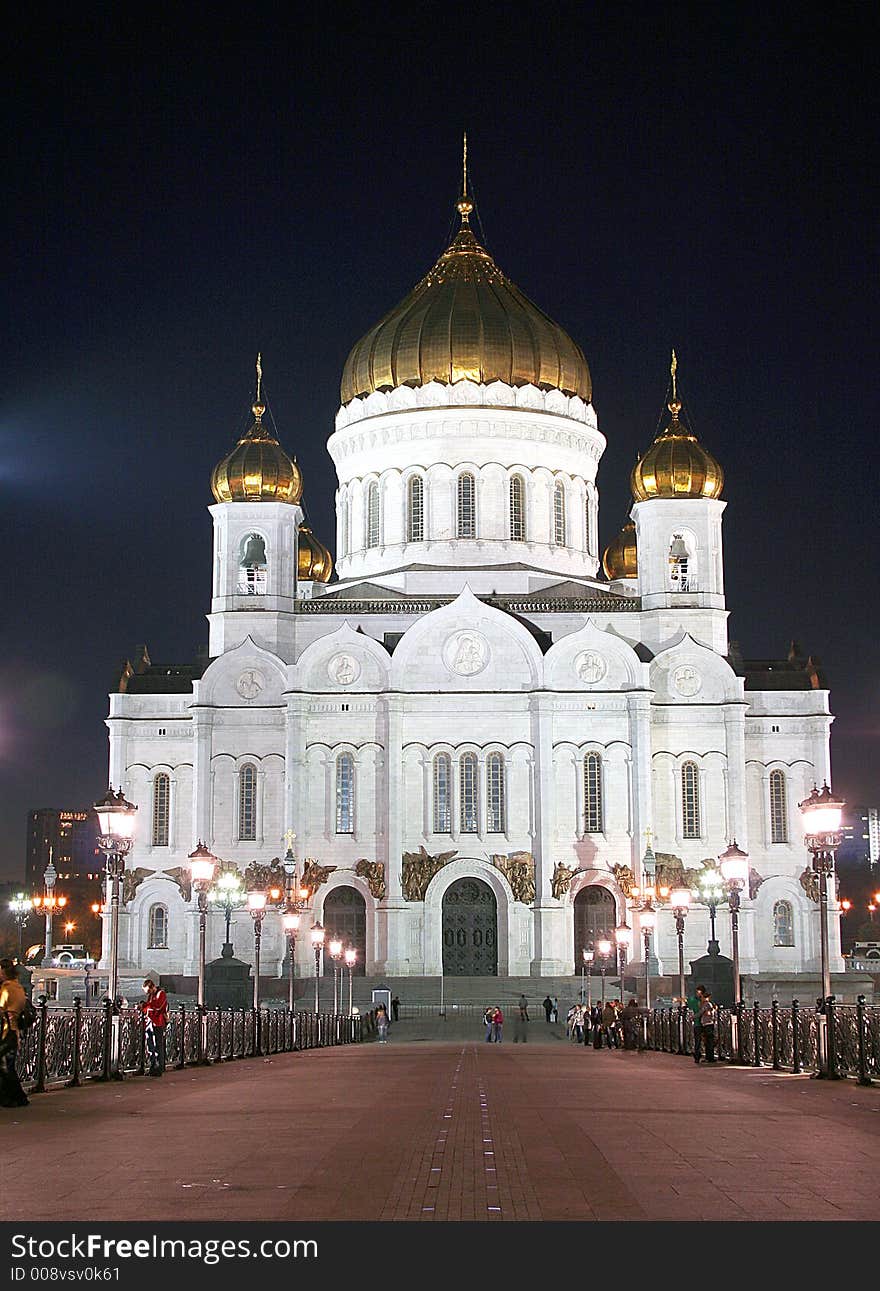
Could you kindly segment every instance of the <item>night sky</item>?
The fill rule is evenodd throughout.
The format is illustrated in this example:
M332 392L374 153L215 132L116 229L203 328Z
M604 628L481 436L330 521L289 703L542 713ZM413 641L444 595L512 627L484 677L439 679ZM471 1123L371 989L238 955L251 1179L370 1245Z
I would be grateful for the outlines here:
M791 638L820 658L832 685L834 786L851 801L878 802L877 521L876 75L867 6L839 5L818 19L800 5L781 18L746 6L540 6L524 18L514 6L329 6L299 19L291 33L255 17L247 28L110 25L8 30L4 82L5 341L0 358L0 521L6 592L0 630L0 879L23 875L28 809L85 805L107 788L106 700L123 659L146 641L154 662L187 663L206 642L211 570L210 471L247 426L256 350L262 350L266 394L285 447L301 461L308 514L318 535L334 545L332 464L326 452L347 351L431 266L453 230L463 128L468 130L471 177L487 245L504 271L583 346L593 373L595 405L608 446L599 470L601 543L606 545L627 518L629 470L663 415L672 345L690 424L726 469L724 535L730 630L746 657L785 657Z

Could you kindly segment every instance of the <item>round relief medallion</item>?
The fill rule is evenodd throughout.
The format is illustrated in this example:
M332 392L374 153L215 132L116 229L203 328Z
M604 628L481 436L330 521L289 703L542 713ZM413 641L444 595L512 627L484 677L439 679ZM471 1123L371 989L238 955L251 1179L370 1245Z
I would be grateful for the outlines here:
M361 672L360 665L354 657L346 653L334 656L328 664L328 675L334 683L345 686L352 684L357 680Z
M574 661L575 674L581 682L588 684L597 683L603 679L607 672L607 663L601 655L593 651L586 651L579 654Z
M240 696L246 700L254 700L264 690L265 682L261 673L253 669L248 669L241 674L236 683L236 689Z
M453 673L464 676L470 676L480 672L486 667L490 654L488 642L483 635L475 631L466 630L454 633L447 640L443 648L443 658L446 665Z
M682 665L675 670L672 675L672 684L676 691L683 696L690 697L696 694L700 691L702 684L701 676L696 669L689 665Z

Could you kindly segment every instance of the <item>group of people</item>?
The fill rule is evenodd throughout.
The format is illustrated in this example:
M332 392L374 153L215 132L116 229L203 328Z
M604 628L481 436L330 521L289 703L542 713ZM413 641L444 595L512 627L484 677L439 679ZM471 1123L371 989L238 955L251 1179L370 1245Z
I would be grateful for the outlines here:
M500 1006L490 1004L485 1011L483 1019L485 1027L485 1042L502 1043L503 1037L504 1015Z

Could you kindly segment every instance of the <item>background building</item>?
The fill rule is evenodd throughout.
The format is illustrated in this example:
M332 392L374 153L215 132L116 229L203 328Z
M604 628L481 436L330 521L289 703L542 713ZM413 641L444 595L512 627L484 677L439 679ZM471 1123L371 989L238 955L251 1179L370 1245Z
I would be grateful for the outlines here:
M69 809L43 808L29 811L25 876L25 889L30 896L42 895L44 888L44 873L51 858L57 874L56 893L67 897L67 906L53 919L53 943L75 942L83 944L97 956L100 951L100 922L91 910L91 904L103 901L103 859L97 846L98 822L93 809ZM41 939L45 926L43 916L35 914L27 925L32 944Z

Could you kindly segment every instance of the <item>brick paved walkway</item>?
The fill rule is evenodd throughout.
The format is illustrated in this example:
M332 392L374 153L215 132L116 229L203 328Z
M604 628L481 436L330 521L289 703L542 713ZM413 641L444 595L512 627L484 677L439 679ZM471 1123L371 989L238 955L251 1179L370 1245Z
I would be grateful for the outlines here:
M372 1043L235 1063L34 1096L29 1109L0 1111L4 1176L17 1182L4 1196L4 1219L244 1219L489 1220L880 1219L880 1088L863 1089L852 1083L826 1084L772 1071L700 1066L670 1055L601 1052L572 1045L542 1022L531 1025L529 1045L487 1045L467 1036L419 1040L427 1028L398 1024L387 1047Z

